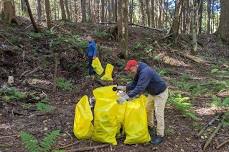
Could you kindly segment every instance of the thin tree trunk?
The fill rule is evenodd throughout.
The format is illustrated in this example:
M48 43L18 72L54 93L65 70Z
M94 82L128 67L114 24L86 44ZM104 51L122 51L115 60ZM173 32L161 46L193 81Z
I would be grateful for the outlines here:
M174 38L177 38L179 32L180 22L180 18L182 5L182 1L181 0L177 0L176 2L175 15L172 25L172 26L169 33L173 35Z
M151 0L151 18L152 24L151 22L152 27L155 27L155 11L154 13L155 9L154 11L155 7L154 4L155 6L155 0Z
M92 12L91 7L92 9L91 4L91 0L88 0L88 21L91 22L92 22L92 19L91 12L92 14L91 10Z
M70 20L70 14L68 4L68 0L65 0L65 6L67 14L67 19Z
M41 0L37 0L37 6L36 4L37 8L36 6L37 12L37 21L40 22L41 22L42 9L41 8Z
M82 22L86 22L86 4L85 0L81 0L81 6L82 18Z
M199 24L198 22L199 27L198 31L200 31L197 33L201 34L202 30L202 20L203 12L202 14L203 10L203 0L200 0L199 3L199 8L198 12L199 16L198 14L199 18Z
M150 19L150 15L149 4L149 0L146 0L146 6L147 20L147 21L149 28L151 24Z
M207 22L207 34L210 34L210 28L211 24L210 26L211 14L211 0L207 0L207 17L208 15Z
M77 22L78 21L77 16L77 0L74 0L74 10L75 22Z
M104 4L105 6L104 0L101 0L101 22L104 22L105 20L105 15Z
M51 26L51 17L50 4L49 0L45 0L45 4L46 18L47 26L50 30Z
M133 6L134 0L131 0L131 3L129 4L130 6L130 10L129 8L130 12L129 14L130 16L129 15L130 21L130 23L133 23Z
M115 0L111 0L111 5L112 9L111 13L112 11L112 21L115 21Z
M118 0L115 0L115 6L114 13L115 17L114 18L116 23L118 19Z
M141 13L142 19L141 17L142 21L141 19L141 23L144 27L145 23L145 17L144 8L144 4L143 0L139 0Z
M192 50L192 54L196 54L197 50L197 34L196 19L196 13L197 15L196 10L196 3L194 3L194 0L190 0L190 4L192 11L191 9L191 14L192 22L191 20L192 34L192 47L193 45Z
M64 6L64 1L62 0L60 0L60 5L62 17L62 20L66 20L66 16Z
M36 24L31 11L30 5L28 1L29 0L25 0L25 3L27 7L28 13L30 17L32 24L34 28L35 32L39 32L39 30Z

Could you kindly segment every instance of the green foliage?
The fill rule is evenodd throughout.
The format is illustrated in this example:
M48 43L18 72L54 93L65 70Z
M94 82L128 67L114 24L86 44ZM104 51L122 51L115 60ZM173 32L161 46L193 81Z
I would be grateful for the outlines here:
M145 46L142 42L136 42L133 44L131 49L134 51L144 50Z
M46 152L47 152L51 150L52 147L55 143L57 138L60 134L60 131L59 130L55 130L45 136L41 143L40 144L43 150L41 151Z
M20 135L22 141L25 146L26 149L30 152L40 152L41 150L41 149L36 138L32 135L28 133L24 132L21 132Z
M172 93L171 92L170 98L169 96L168 102L181 112L184 117L188 117L194 120L198 120L198 118L192 109L192 105L189 100L189 97L184 97L180 94L174 93L176 94Z
M47 104L43 102L38 102L36 105L37 110L43 112L51 112L54 108L48 104Z
M72 82L63 78L57 78L56 83L57 87L62 90L65 91L72 91L72 90L74 87L75 86L71 83Z
M29 35L29 37L36 40L40 39L44 36L43 33L31 32L27 34Z
M0 90L0 94L3 100L8 102L9 101L21 100L26 98L27 97L26 94L18 90L14 87L4 87L6 88L1 88Z
M229 107L229 97L226 98L222 100L222 99L216 96L212 96L212 100L211 105L213 107Z
M107 38L111 37L111 34L104 31L96 31L95 34L96 37L103 39L103 38Z
M158 72L160 76L164 76L168 74L168 71L167 70L163 68L164 69L157 69L160 71Z
M56 142L57 139L60 134L60 132L59 130L55 130L51 132L46 135L40 143L38 141L34 136L30 134L25 132L21 132L20 135L22 141L25 146L26 149L30 152L48 152L52 151L52 149L52 148ZM53 150L54 151L59 151L57 150Z

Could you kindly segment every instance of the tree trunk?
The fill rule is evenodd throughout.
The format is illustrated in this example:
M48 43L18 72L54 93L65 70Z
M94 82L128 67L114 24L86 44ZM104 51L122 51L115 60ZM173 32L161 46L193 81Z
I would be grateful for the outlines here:
M220 21L218 30L218 34L222 40L228 43L229 44L229 18L228 16L229 12L229 1L227 0L221 0L220 3L221 1L221 6Z
M154 7L155 3L154 1L156 0L151 0L151 20L152 24L151 22L152 27L155 27L155 11L154 13L155 9L155 5Z
M112 7L111 5L112 9L112 21L115 21L115 0L111 0L111 3Z
M175 12L175 16L173 21L172 26L169 33L173 35L174 38L177 38L179 32L180 22L180 18L181 12L182 2L181 0L177 0L176 3Z
M105 12L104 7L105 5L104 0L101 0L101 22L104 22L105 20Z
M86 4L85 0L81 0L81 6L82 18L82 22L86 22Z
M70 20L70 14L68 4L68 0L65 0L65 6L67 15L67 19Z
M197 15L196 10L196 2L195 4L194 0L190 0L191 12L191 17L192 21L191 19L192 34L192 47L193 45L191 53L194 55L195 53L196 55L197 49L197 33L196 18L196 13Z
M149 28L151 24L150 21L150 15L149 4L149 0L146 0L146 6L147 20L147 21Z
M37 21L40 22L41 22L42 9L41 8L41 0L37 0L37 6L36 4L37 8L36 6L37 14Z
M144 27L145 23L145 17L144 8L144 4L143 0L139 0L141 13L142 19L141 17L142 21L141 19L141 23Z
M49 0L45 0L45 6L46 16L47 26L50 30L51 26L51 15L50 4Z
M39 29L38 29L32 14L29 2L27 1L29 0L25 0L25 2L27 6L27 8L31 21L34 28L35 32L39 32Z
M133 23L133 6L134 0L131 0L131 3L129 4L130 8L129 6L130 14L129 12L130 23Z
M118 15L117 13L117 19L118 33L118 41L121 41L122 35L122 29L123 25L122 20L122 3L124 2L121 2L125 0L118 0L117 3L117 11Z
M77 15L78 17L77 12L77 0L74 0L74 10L75 22L79 21L78 20Z
M62 0L60 0L60 5L62 17L62 20L66 20L66 16L64 6L64 1Z
M22 12L24 12L25 14L26 10L26 1L25 0L21 0L21 8Z
M202 14L203 10L203 0L200 0L199 3L199 8L198 12L199 20L198 27L199 27L198 31L200 31L197 33L201 34L202 30L202 20L203 12Z
M91 0L88 0L88 22L92 22L92 15L91 17L92 11L91 13L92 9L91 4Z
M118 18L117 13L118 15L118 0L115 0L115 7L114 12L115 18L114 16L115 22L117 22Z
M124 0L124 4L122 5L123 7L123 21L124 25L123 29L124 29L123 33L124 37L124 49L125 57L127 60L128 54L128 0Z
M210 26L211 14L211 0L207 0L207 34L210 34L210 28L211 24Z

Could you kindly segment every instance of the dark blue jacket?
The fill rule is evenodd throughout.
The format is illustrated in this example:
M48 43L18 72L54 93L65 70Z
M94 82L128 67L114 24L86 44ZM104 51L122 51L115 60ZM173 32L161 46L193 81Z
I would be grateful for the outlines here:
M87 48L86 53L88 57L92 57L96 56L96 45L95 41L89 41L88 44Z
M137 73L135 77L133 82L127 85L128 96L132 98L139 94L143 93L145 91L152 95L157 95L163 92L167 87L165 81L163 81L153 68L142 62L139 62L139 66L137 70Z

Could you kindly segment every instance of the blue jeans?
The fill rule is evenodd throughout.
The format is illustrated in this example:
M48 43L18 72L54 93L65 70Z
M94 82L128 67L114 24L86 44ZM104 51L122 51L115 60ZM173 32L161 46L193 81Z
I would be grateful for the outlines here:
M95 73L95 72L92 66L93 57L92 56L88 56L88 69L89 75L94 75Z

